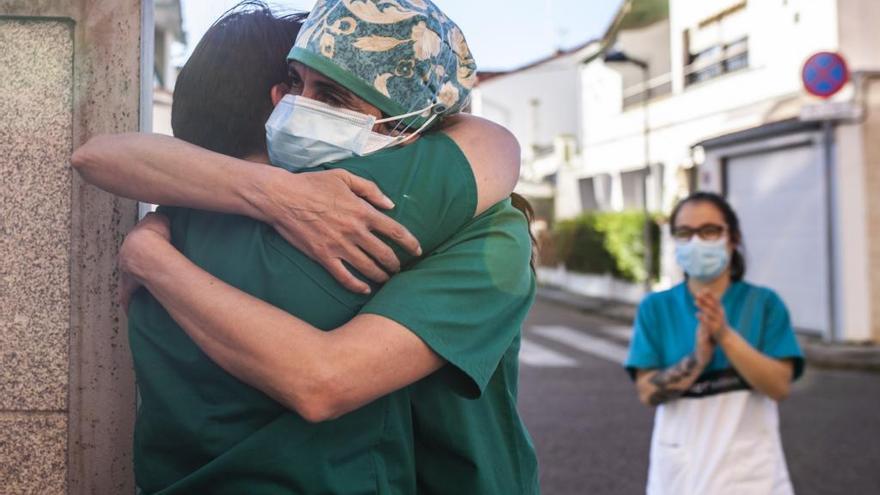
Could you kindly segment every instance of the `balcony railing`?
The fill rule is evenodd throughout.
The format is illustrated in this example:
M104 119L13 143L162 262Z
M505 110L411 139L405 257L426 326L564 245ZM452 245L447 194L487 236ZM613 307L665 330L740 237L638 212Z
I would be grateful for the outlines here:
M691 57L692 62L684 68L685 87L712 79L728 73L747 68L748 64L748 40L744 38L725 45L717 45L701 52Z

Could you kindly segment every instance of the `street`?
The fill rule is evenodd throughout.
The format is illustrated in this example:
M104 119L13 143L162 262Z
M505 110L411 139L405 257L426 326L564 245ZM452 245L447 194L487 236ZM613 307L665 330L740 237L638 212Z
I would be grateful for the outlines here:
M644 493L653 411L638 401L633 386L619 363L623 360L630 331L628 325L589 315L538 298L523 330L523 344L520 360L520 408L536 446L540 463L542 492L546 495L624 495ZM796 492L801 495L855 495L880 493L880 374L864 372L814 369L808 363L806 373L794 386L792 395L780 405L782 438L790 473Z

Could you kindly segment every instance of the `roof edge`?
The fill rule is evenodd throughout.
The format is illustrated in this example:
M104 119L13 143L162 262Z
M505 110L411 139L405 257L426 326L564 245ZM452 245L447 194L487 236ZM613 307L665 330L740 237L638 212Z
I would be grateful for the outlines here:
M822 125L816 121L802 121L796 117L766 123L738 131L732 132L711 138L705 139L692 145L691 148L699 146L707 150L720 148L783 135L792 134L799 132L818 130Z
M582 61L583 65L589 63L605 53L609 47L613 45L615 41L621 25L626 15L631 11L633 0L624 0L616 15L610 24L602 38L599 39L600 45L598 50Z
M580 44L565 50L558 50L553 54L518 67L508 70L495 70L481 71L488 76L478 81L481 83L486 81L498 79L521 72L525 71L560 58L576 54L599 42L601 39L590 39ZM478 71L479 75L482 72Z

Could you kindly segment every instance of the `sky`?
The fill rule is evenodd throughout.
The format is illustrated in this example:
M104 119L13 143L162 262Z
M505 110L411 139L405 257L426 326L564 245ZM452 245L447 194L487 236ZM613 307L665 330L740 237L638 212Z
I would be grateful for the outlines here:
M601 36L619 7L621 0L434 0L435 4L460 26L481 70L504 70L519 67L552 54L559 48L569 48ZM175 61L182 65L203 34L217 18L230 8L237 4L239 0L181 0L184 26L188 40L188 47L179 47ZM316 0L267 0L269 4L284 11L305 11L310 9Z

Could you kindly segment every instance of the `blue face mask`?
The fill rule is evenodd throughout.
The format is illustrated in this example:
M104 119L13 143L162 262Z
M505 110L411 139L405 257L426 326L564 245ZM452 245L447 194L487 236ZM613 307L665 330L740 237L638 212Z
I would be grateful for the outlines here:
M367 155L404 142L425 128L427 124L414 133L395 137L381 134L372 131L375 124L401 119L413 114L378 120L373 116L350 110L338 108L301 96L285 95L276 107L266 123L267 144L270 161L275 165L291 170L308 168L357 156ZM435 115L427 121L432 121Z
M712 241L705 241L694 235L689 242L681 242L676 244L675 255L677 263L688 275L702 282L709 282L721 275L728 266L730 257L727 248L728 241L725 237Z

